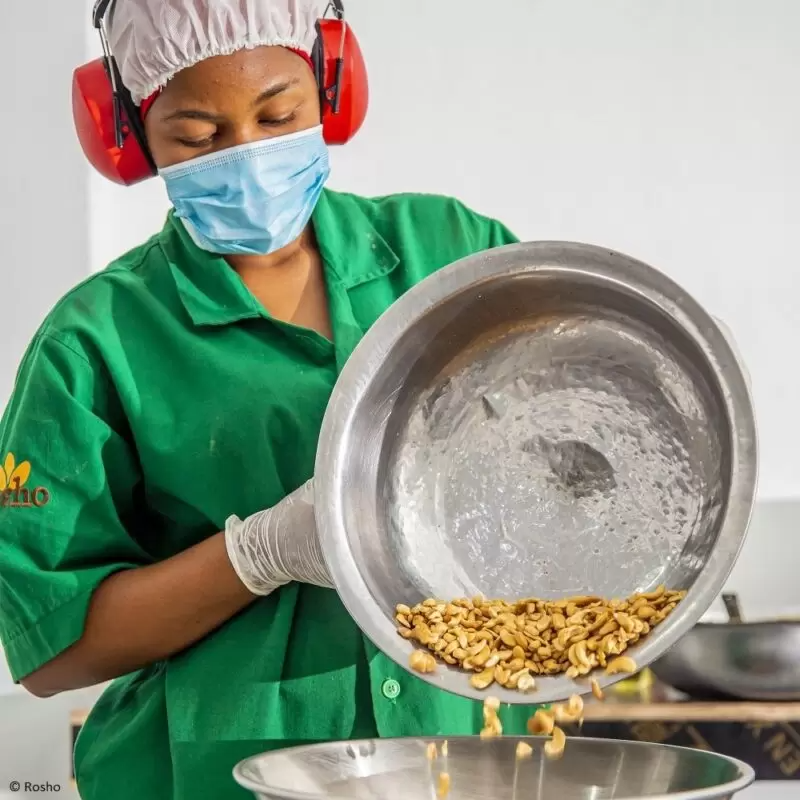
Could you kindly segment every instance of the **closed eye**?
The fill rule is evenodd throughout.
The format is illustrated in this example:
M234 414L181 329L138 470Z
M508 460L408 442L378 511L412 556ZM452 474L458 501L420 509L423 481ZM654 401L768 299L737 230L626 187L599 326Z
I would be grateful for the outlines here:
M176 141L184 147L200 149L207 147L212 146L216 138L216 134L200 139L192 139L176 138Z
M268 127L277 127L295 122L297 115L294 111L287 116L277 119L261 119L259 122L260 125Z

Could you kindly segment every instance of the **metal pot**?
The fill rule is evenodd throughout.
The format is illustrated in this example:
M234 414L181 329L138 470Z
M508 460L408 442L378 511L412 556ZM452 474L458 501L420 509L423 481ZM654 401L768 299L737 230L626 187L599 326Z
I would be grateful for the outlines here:
M586 800L590 798L613 798L621 800L726 800L753 783L754 769L737 760L709 752L648 743L589 739L569 739L563 758L551 761L544 756L541 738L524 738L535 749L532 758L516 763L515 751L518 739L510 737L484 741L477 737L456 737L448 740L448 758L439 757L433 764L425 757L428 744L436 739L409 738L328 743L266 753L239 764L233 772L237 782L263 800L412 800L435 797L438 774L446 770L452 780L448 800L514 800L519 796L535 800Z
M800 621L779 620L757 621L744 621L735 596L723 595L731 620L726 623L699 623L664 655L652 664L652 671L661 681L690 696L700 699L733 699L751 701L800 701Z
M589 245L540 242L499 248L456 262L411 289L374 324L348 361L336 385L323 423L315 472L317 520L325 556L339 594L360 628L389 657L407 669L412 645L397 635L393 618L395 604L478 594L513 599L533 596L553 598L586 593L613 597L650 589L661 583L690 591L675 613L630 653L643 668L687 634L722 589L745 538L756 486L756 437L754 415L744 372L719 325L683 290L659 272L624 255ZM506 703L550 702L588 688L565 677L540 678L535 696L492 689ZM421 678L436 686L467 697L482 698L460 670L443 666ZM600 674L601 686L619 680Z

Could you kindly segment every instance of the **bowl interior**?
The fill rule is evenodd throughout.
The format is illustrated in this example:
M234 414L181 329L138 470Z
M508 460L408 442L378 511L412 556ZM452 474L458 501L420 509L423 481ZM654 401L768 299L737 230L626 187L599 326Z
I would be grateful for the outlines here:
M426 758L427 739L376 740L325 744L265 754L243 763L236 769L237 780L247 788L273 798L308 797L389 800L434 798L439 773L445 771L451 776L451 800L498 800L522 798L573 800L665 798L681 792L695 791L691 798L726 796L752 781L752 770L739 762L707 752L642 743L586 739L569 739L563 759L551 761L544 756L542 740L527 738L534 751L531 758L518 763L514 755L518 739L506 738L488 741L473 737L449 739L447 760L440 756L433 764ZM724 794L714 790L727 786L730 791Z
M492 598L557 597L591 593L613 598L667 582L671 588L689 588L714 546L728 490L731 448L726 410L699 348L649 302L614 286L555 275L530 274L471 285L425 314L397 344L361 399L361 409L384 413L386 398L393 398L391 410L378 428L372 412L359 415L344 483L354 488L344 508L351 549L375 602L389 615L396 602L483 594Z

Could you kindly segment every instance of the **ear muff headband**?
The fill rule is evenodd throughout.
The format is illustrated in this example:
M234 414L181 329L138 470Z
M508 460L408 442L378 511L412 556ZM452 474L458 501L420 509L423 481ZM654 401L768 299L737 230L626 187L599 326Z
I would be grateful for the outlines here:
M317 38L311 56L320 93L320 103L325 140L330 145L346 144L354 137L363 124L368 108L368 78L364 58L357 40L344 16L344 10L341 0L331 0L325 15L317 23ZM332 11L334 16L328 17L328 11Z
M122 82L120 73L108 43L104 23L114 0L97 0L93 10L93 23L100 35L104 53L103 57L76 69L73 76L72 98L74 123L83 150L91 165L111 181L124 185L132 185L152 177L157 171L147 145L142 117L129 92ZM368 108L368 81L366 67L358 41L346 21L341 0L331 0L324 17L317 22L317 37L311 59L320 94L324 138L330 146L348 143L362 127Z

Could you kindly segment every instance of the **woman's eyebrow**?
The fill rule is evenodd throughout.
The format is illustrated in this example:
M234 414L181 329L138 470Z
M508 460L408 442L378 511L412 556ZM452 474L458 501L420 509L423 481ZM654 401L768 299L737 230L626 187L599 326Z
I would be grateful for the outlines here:
M299 83L299 79L295 77L293 78L280 81L269 87L257 97L253 104L255 106L280 94Z
M213 113L199 109L179 109L163 118L164 122L184 119L211 122L219 122L222 118L221 116ZM292 78L275 83L264 91L253 101L252 106L256 106L280 94L299 83L299 78Z
M222 118L218 115L197 109L184 109L173 112L162 119L165 122L182 119L205 121L212 122L219 122Z

